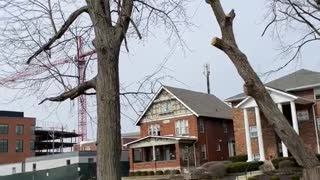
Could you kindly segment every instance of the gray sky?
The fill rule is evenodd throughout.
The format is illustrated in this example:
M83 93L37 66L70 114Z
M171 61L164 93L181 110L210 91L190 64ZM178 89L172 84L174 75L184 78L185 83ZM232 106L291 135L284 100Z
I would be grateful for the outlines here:
M135 86L135 82L155 71L162 62L168 57L168 61L164 66L169 69L164 72L172 76L183 83L175 81L164 81L165 84L197 91L206 91L205 79L202 73L204 63L210 63L211 67L211 88L213 94L222 99L226 98L242 91L242 81L233 65L227 57L221 52L210 45L212 37L220 35L219 30L210 7L206 4L204 0L194 2L188 10L190 15L196 12L191 21L195 26L190 29L182 30L184 39L189 49L184 51L180 47L175 48L174 44L175 40L167 42L165 33L158 29L154 30L148 37L141 41L135 40L129 41L130 53L125 53L121 54L120 72L121 84L125 86L132 84ZM230 10L231 7L235 9L236 15L234 28L239 47L248 57L251 64L258 73L262 73L275 68L286 62L286 58L282 59L277 55L281 52L277 50L279 47L278 41L268 33L264 37L260 37L266 23L263 18L267 13L266 4L262 1L250 1L250 4L224 0L222 2L226 10ZM31 97L10 103L6 102L14 97L16 92L12 92L5 89L0 89L0 93L4 94L0 105L0 109L7 110L25 111L26 116L36 117L39 121L46 121L67 124L69 130L76 129L77 121L77 109L76 102L67 101L60 104L54 103L48 103L40 106L36 105L39 101L35 97ZM263 78L263 81L268 81L302 68L318 71L320 64L319 58L313 50L318 44L313 44L303 49L303 55L301 59L293 63L280 72L273 74L267 78ZM88 117L88 137L92 139L95 135L95 118L94 107L90 107L90 112L92 112L93 122ZM127 118L122 118L122 132L131 132L137 130L132 121ZM288 32L289 37L296 38L296 34ZM136 116L131 116L136 120Z

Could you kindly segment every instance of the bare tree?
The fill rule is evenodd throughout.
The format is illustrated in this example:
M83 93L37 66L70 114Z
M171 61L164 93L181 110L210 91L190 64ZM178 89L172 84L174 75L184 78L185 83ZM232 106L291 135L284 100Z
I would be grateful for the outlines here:
M319 179L320 175L316 168L319 164L319 162L311 149L305 147L304 143L288 122L285 117L276 106L267 90L249 63L247 57L239 48L236 42L236 39L233 30L233 22L236 16L234 10L232 10L226 14L223 9L220 0L205 0L211 7L221 30L222 38L215 37L212 41L213 46L223 51L231 60L237 69L239 74L245 82L244 86L244 90L247 95L254 98L259 108L270 124L274 129L276 133L288 148L299 164L305 168L304 175L304 179L309 180L314 180Z
M97 106L98 129L97 138L98 143L97 154L97 180L120 180L120 152L121 148L120 133L120 95L127 95L135 93L120 93L119 76L119 55L123 46L129 52L128 38L133 37L141 38L152 30L154 26L161 27L171 36L175 36L183 42L179 34L179 27L188 23L185 8L187 1L183 0L166 0L162 1L150 0L88 0L84 1L74 0L48 0L44 1L34 0L0 0L0 8L3 15L1 19L1 30L0 40L2 65L18 73L27 69L31 66L45 67L46 71L37 72L32 76L18 78L24 85L20 89L36 90L45 85L44 91L48 89L54 84L58 84L63 92L58 95L45 98L41 103L48 101L56 101L60 102L69 99L73 100L83 94L96 96ZM79 76L75 76L71 72L78 68L79 64L71 55L77 48L74 43L80 35L87 44L86 47L95 51L94 62L89 57L84 73L91 79L75 86L79 80ZM67 62L59 64L53 58L69 57ZM5 76L9 73L4 69L1 74ZM93 46L87 45L92 42ZM15 77L13 84L17 81Z
M266 19L269 21L264 30L261 36L264 36L268 30L272 32L270 33L279 41L281 54L282 53L285 57L289 57L285 63L279 67L267 73L271 73L282 69L295 60L300 57L301 51L307 44L316 43L320 38L320 5L318 0L268 0L268 7L269 11ZM290 38L287 38L289 34Z

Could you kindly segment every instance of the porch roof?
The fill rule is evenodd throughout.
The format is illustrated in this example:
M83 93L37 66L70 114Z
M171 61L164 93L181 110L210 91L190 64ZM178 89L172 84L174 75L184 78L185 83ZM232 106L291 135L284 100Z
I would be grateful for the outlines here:
M147 136L131 142L123 145L124 146L131 148L151 147L153 146L166 145L175 144L181 142L187 143L191 143L197 140L197 138L193 136L178 137L174 136Z
M315 101L308 99L298 96L296 96L287 92L286 92L276 89L270 87L266 87L266 88L274 102L278 104L280 103L281 104L290 103L288 102L293 101L298 104L311 104ZM243 108L256 107L257 105L255 101L252 97L248 96L235 107L238 108Z

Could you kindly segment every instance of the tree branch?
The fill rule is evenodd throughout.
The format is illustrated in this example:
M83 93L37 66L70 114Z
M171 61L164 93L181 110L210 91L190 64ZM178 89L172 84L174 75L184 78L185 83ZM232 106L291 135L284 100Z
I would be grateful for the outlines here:
M95 89L96 87L96 77L92 79L83 83L76 87L64 92L58 96L46 98L39 103L39 105L45 102L46 101L50 101L61 102L67 99L68 99L72 100L81 95L84 94L84 95L88 93L85 92L90 89ZM91 96L91 93L90 94Z
M48 42L41 46L32 56L28 58L27 63L28 65L32 60L34 58L44 51L48 50L53 43L57 40L61 38L63 35L68 29L71 25L77 18L79 16L83 13L86 12L88 12L88 10L87 6L84 6L79 9L73 12L55 35L51 38L50 38Z

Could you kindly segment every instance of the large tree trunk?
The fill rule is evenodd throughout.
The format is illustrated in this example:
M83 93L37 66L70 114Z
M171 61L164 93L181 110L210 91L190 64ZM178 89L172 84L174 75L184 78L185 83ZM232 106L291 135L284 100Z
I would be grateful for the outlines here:
M238 72L245 82L244 89L245 93L249 96L252 96L256 101L259 108L275 131L280 138L288 148L291 153L300 165L308 169L316 167L319 163L315 155L310 148L306 148L302 140L294 130L288 122L285 117L277 107L261 81L249 63L247 58L245 54L241 52L237 45L234 35L233 30L233 19L235 18L235 14L233 10L229 13L225 14L219 0L207 0L207 3L209 3L215 15L221 30L222 38L214 38L211 44L226 53L235 66L237 68Z

